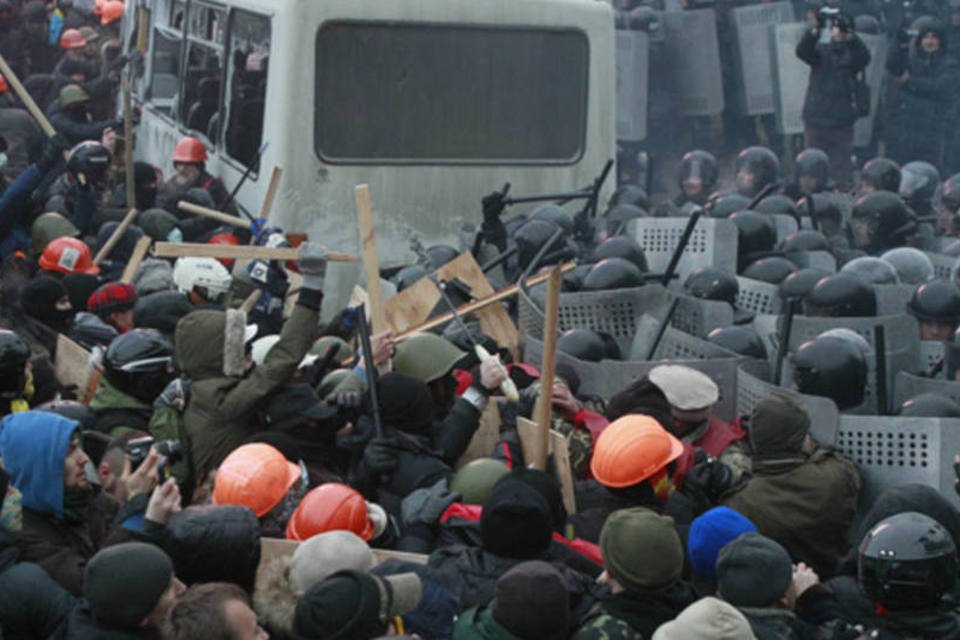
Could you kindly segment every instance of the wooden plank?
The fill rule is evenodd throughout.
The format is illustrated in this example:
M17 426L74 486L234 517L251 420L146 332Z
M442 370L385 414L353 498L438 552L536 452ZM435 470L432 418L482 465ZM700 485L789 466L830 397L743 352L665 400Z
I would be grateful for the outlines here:
M455 465L457 469L474 460L490 457L499 438L501 422L501 417L498 403L505 398L498 396L491 397L479 419L479 425L468 446Z
M120 279L120 282L128 284L132 283L139 267L150 248L152 243L152 239L145 235L138 240L130 259L125 267Z
M93 260L94 265L99 265L110 253L120 240L126 231L136 218L139 212L134 208L131 208L115 229L104 245L97 253Z
M568 443L565 437L559 432L551 429L549 432L550 446L554 459L554 464L563 497L564 504L567 511L571 515L576 513L576 506L574 488L574 482L570 462L570 457Z
M283 172L283 168L274 166L267 191L261 209L259 217L264 219L268 218L274 202Z
M370 334L375 335L388 330L384 304L379 284L380 280L379 265L372 215L372 204L368 185L360 184L355 187L355 198L361 250L367 289L369 313L372 329Z
M287 260L295 260L299 258L300 248L284 247L268 247L248 245L239 246L225 245L214 245L198 243L179 243L159 242L154 245L153 255L157 257L171 257L175 258L187 256L238 259ZM355 262L361 260L357 255L335 252L328 252L325 259L329 262Z
M500 302L517 294L519 290L519 286L515 284L504 288L491 296L465 304L458 308L458 314L463 316L486 306ZM427 331L450 322L453 318L453 314L448 312L395 334L394 341L406 339L420 332ZM549 277L550 273L543 273L528 279L527 284L531 286L546 281ZM571 262L560 265L561 272L565 273L575 268L576 264ZM394 300L391 299L388 304Z
M234 216L212 209L181 200L178 204L178 208L182 211L195 215L208 218L222 223L227 225L250 230L253 224L248 220Z
M538 425L542 449L547 452L552 413L553 382L555 377L555 362L558 322L559 297L561 285L561 274L559 269L555 267L551 270L548 282L547 297L544 311L543 354L541 365L541 379L540 391L535 408L535 419Z
M85 398L89 393L91 381L96 381L94 374L95 370L91 360L91 353L63 334L59 334L57 340L54 367L55 376L62 385L76 385L78 397Z
M10 67L4 57L0 54L0 72L19 99L47 137L53 137L56 132L43 112L37 105L33 99L23 86L19 79Z
M521 444L524 460L528 468L542 470L546 470L547 456L548 452L544 442L540 436L540 427L533 421L523 417L517 417L517 429Z
M422 278L411 285L407 287L385 303L385 311L386 321L391 331L396 335L404 333L407 329L421 325L426 321L430 313L441 300L441 294L437 287L427 278Z

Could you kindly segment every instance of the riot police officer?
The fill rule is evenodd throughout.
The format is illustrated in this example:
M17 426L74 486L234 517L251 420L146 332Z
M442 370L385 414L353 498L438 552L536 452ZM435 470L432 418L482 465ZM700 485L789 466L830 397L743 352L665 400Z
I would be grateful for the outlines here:
M894 192L898 192L901 179L901 172L899 164L887 157L877 157L868 161L863 167L860 174L860 183L856 195L861 197L880 190Z
M846 273L828 275L817 282L804 299L805 315L816 317L872 317L876 315L877 309L876 293L873 287L856 276Z
M860 198L854 203L851 224L851 238L853 245L869 254L875 254L904 245L909 238L916 232L917 226L916 215L903 201L898 195L884 191L879 191Z
M780 177L780 166L779 159L770 149L760 146L753 146L743 149L737 156L734 167L734 175L737 193L747 198L752 198L762 191L766 186L777 182Z
M865 356L860 347L849 341L835 337L818 337L801 345L792 358L794 386L802 393L830 398L837 404L838 409L843 411L857 407L864 401L867 378L867 367Z
M941 280L935 280L917 287L907 305L908 312L915 317L919 323L920 339L932 341L947 341L951 340L960 322L960 289L952 282Z

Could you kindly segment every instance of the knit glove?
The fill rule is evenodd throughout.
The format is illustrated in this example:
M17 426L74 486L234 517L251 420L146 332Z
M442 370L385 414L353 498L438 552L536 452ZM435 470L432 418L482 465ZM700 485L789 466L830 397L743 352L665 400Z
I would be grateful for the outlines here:
M303 281L303 288L321 291L323 290L326 268L326 252L320 245L309 242L304 242L300 248L300 256L297 262Z

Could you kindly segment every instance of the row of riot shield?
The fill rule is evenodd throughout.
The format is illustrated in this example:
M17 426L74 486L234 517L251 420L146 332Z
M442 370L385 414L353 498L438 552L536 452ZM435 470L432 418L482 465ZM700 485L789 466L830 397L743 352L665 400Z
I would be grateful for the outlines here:
M617 136L619 140L639 141L646 137L648 105L651 91L668 101L680 116L690 117L719 115L727 106L746 116L775 115L779 134L789 135L803 133L802 109L810 72L809 67L796 57L795 49L807 26L795 21L793 7L787 1L732 8L727 15L729 27L729 50L721 51L716 12L710 9L661 13L657 31L617 30ZM865 72L865 79L871 90L871 107L869 115L858 120L854 130L854 146L866 146L871 139L883 83L887 42L883 35L860 34L871 54L871 62ZM735 82L735 105L724 105L724 76L720 62L728 55L734 68L726 76L728 82ZM651 69L651 60L670 65L666 70Z

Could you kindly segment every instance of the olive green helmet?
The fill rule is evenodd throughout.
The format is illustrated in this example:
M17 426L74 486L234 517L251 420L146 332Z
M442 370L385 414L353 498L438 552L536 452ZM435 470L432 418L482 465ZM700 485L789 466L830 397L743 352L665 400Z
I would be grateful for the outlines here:
M337 392L355 391L362 392L365 390L365 386L358 376L354 375L350 369L337 369L325 375L317 389L318 396L322 399L327 399L332 393Z
M342 362L353 356L353 351L347 342L336 336L323 336L317 340L311 348L308 354L318 356L323 359L330 347L336 347L336 351L333 359L338 362Z
M495 484L503 477L509 474L510 470L504 462L489 458L480 458L470 462L457 471L450 484L450 492L462 494L462 503L472 505L482 505L490 494Z
M444 376L450 372L460 360L464 358L467 354L459 349L446 339L431 333L420 333L402 342L397 346L394 361L396 371L419 379L425 383L429 383Z
M58 101L61 109L65 109L80 104L88 102L90 98L86 91L78 85L74 84L70 84L63 87L60 91Z
M38 216L31 226L31 248L34 254L39 255L52 240L64 236L79 237L80 232L72 222L58 212L47 212Z

